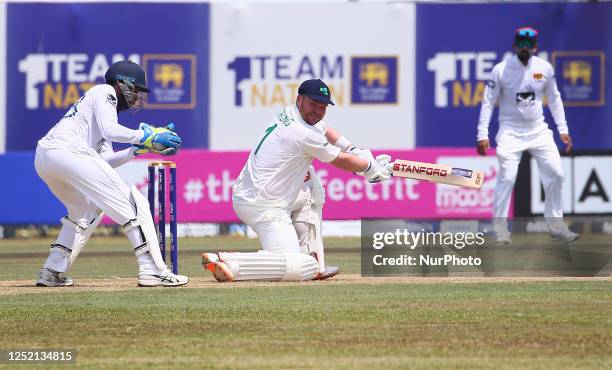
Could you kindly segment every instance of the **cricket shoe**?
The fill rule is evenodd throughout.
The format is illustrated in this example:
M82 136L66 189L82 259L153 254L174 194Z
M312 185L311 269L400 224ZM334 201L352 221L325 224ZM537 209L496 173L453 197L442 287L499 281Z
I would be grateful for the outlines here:
M501 246L508 246L512 245L512 240L511 240L509 235L505 235L507 236L497 236L495 241L496 245Z
M495 232L495 241L496 245L501 246L507 245L506 246L512 245L511 234L509 231L505 230L499 230Z
M74 285L73 280L65 276L65 274L52 270L46 268L42 268L38 274L38 279L36 282L36 286L41 287L59 287L70 286Z
M217 253L202 253L202 264L204 268L212 273L215 279L219 282L226 282L233 281L234 277L232 273L226 263L221 261Z
M567 243L569 243L575 241L579 238L579 234L573 232L569 230L559 233L550 233L551 238L556 241L561 241Z
M172 273L170 270L166 269L158 275L148 274L143 274L139 275L138 282L138 287L147 287L166 286L164 287L181 286L187 284L189 281L189 277Z
M332 277L338 274L340 271L338 267L330 266L326 266L325 271L322 273L317 274L316 276L311 279L313 280L324 280Z

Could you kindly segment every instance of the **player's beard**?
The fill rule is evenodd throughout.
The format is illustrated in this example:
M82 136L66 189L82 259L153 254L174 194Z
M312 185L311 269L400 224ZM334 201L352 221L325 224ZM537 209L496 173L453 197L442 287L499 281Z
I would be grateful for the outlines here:
M526 49L522 49L518 52L517 56L521 62L525 63L528 62L528 61L532 55L532 53L530 50Z
M321 119L322 121L323 116L316 113L312 111L308 111L304 109L303 108L303 101L300 102L296 104L300 115L304 121L310 125L314 125L317 124Z
M322 118L320 115L313 113L307 115L307 119L304 120L311 125L314 125L318 123Z

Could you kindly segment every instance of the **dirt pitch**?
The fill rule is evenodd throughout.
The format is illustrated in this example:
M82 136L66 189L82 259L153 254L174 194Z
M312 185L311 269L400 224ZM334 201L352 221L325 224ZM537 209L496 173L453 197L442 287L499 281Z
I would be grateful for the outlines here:
M200 289L213 288L234 289L260 287L311 285L323 284L328 285L356 284L375 285L400 284L455 284L478 283L516 283L539 282L558 282L562 281L581 282L612 282L612 277L363 277L357 274L341 274L333 278L325 281L291 282L247 282L219 283L208 277L191 277L189 284L178 289ZM59 292L91 292L114 291L128 291L136 289L163 289L161 288L137 288L137 278L108 277L104 278L75 279L75 286L52 288L34 286L35 280L10 280L0 281L0 296L24 294L43 294Z

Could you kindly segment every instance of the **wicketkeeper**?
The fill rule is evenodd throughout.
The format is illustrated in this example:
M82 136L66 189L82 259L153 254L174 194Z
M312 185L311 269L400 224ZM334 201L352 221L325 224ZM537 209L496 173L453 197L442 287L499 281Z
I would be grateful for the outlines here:
M361 173L370 183L390 179L391 173L386 167L390 160L390 156L382 155L374 158L369 150L356 148L339 132L328 127L323 120L328 105L333 105L328 87L322 80L312 79L303 82L299 88L296 104L287 107L278 113L252 149L248 159L233 188L233 207L239 218L257 233L262 249L254 253L203 253L203 266L212 272L217 281L232 281L245 280L298 281L328 278L338 273L338 269L325 267L321 225L325 192L311 164L313 157L347 171Z
M161 129L142 123L137 131L118 124L118 112L128 109L135 111L141 108L144 98L144 93L148 92L144 70L138 65L130 61L120 61L112 64L105 75L106 83L92 87L73 105L65 115L38 143L35 159L36 171L56 197L66 206L68 213L61 221L62 225L58 238L51 246L49 256L38 275L37 286L71 286L74 282L65 275L105 214L120 225L131 243L139 264L138 286L175 286L187 284L187 276L176 275L169 271L161 256L154 224L147 199L135 187L129 188L114 169L130 160L140 153L152 152L168 155L176 153L182 141L174 131L173 124ZM113 151L111 142L131 143L133 147L117 152Z

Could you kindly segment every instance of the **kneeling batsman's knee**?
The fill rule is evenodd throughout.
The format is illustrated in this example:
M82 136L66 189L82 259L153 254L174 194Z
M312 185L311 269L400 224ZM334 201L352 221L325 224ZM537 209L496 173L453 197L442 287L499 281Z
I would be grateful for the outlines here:
M311 280L319 271L319 267L317 261L312 256L305 254L285 254L285 273L282 279L284 281L300 281Z

